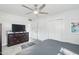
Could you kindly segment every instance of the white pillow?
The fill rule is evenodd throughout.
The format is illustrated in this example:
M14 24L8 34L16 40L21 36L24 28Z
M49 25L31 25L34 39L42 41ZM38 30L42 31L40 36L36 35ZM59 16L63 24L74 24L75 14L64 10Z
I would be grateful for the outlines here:
M61 53L65 55L77 55L77 54L65 48L61 48L60 50L60 54Z

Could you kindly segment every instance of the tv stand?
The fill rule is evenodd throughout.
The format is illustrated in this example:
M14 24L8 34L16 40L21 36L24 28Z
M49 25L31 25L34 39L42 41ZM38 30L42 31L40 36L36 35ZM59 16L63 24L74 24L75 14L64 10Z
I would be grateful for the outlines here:
M8 33L8 42L7 46L11 46L25 42L29 41L29 32L15 32L11 33Z

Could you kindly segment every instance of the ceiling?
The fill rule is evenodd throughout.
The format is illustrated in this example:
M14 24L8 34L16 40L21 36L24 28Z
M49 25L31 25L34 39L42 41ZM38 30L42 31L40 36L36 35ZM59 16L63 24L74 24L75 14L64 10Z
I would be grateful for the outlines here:
M25 14L31 11L21 6L23 5L20 4L0 4L0 11L1 11L13 14L21 16L29 17L34 18L35 16L36 15L32 14L27 15ZM52 15L56 14L60 12L69 10L77 8L79 8L79 4L46 4L46 7L41 11L45 11L49 13L48 15L40 15L40 18L45 16ZM28 6L32 8L34 8L34 5L32 4L26 4L26 6ZM40 3L39 6L41 6Z

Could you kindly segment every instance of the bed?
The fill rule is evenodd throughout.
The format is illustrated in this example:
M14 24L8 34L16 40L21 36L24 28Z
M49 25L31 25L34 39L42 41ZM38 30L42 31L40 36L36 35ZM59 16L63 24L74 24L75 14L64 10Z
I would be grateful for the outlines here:
M25 49L24 49L20 52L15 55L60 55L58 54L63 55L67 55L65 54L72 55L78 55L79 53L79 45L69 43L65 42L62 42L51 39L46 39L48 40L44 40L44 41L34 45Z

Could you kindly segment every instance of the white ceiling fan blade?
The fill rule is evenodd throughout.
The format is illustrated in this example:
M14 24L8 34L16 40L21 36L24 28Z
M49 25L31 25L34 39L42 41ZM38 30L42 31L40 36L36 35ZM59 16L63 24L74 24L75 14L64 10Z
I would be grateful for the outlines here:
M26 15L29 14L33 13L32 12L28 12L27 14L26 12Z
M40 6L39 10L41 10L47 5L43 4L44 5Z
M48 12L38 12L41 14L48 14Z
M28 9L33 11L33 9L24 5L21 6L24 7Z

